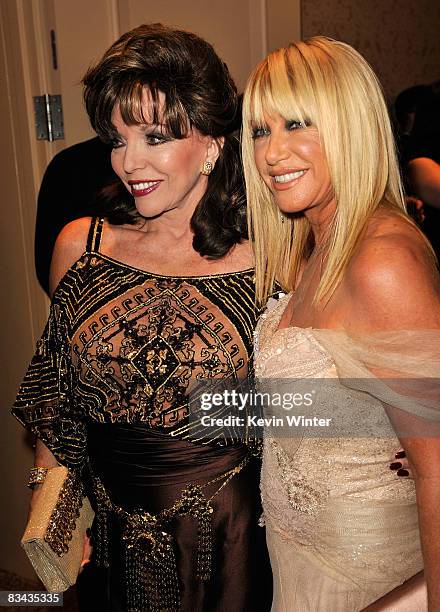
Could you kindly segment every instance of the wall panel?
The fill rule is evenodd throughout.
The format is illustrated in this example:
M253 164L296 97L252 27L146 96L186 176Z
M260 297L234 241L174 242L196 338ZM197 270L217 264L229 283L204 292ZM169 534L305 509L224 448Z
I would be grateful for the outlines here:
M440 78L440 2L435 0L360 0L301 0L302 18L302 34L304 38L316 35L325 35L348 42L361 52L372 65L381 80L387 97L392 100L401 90L416 84L427 83Z

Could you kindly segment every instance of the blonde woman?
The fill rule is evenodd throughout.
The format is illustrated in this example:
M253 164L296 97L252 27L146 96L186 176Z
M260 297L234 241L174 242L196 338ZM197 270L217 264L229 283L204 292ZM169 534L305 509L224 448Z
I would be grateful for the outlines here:
M257 334L257 375L273 388L289 379L312 378L317 385L315 413L330 415L337 426L354 424L349 436L338 435L338 428L324 436L311 429L283 437L271 431L265 441L261 489L274 579L273 612L361 610L425 568L430 610L440 610L440 500L439 387L435 379L440 373L440 285L434 257L424 237L406 215L391 128L380 86L371 68L355 50L343 43L319 37L271 53L252 73L244 96L243 155L248 196L249 221L255 249L257 296L263 303L277 280L291 292L263 316ZM380 467L397 445L396 431L409 459L415 480L400 480ZM319 388L319 381L332 381L331 393Z

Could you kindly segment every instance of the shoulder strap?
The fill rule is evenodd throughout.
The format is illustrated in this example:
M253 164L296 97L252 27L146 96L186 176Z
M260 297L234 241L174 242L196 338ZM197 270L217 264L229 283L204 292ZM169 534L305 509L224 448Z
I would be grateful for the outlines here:
M87 252L99 252L100 247L102 238L103 223L104 219L97 217L93 217L91 223L88 236L87 243Z

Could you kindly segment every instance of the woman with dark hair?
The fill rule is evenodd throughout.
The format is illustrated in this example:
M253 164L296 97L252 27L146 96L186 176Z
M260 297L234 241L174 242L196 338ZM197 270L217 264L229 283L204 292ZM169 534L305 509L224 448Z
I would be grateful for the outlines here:
M68 224L58 237L51 266L52 301L49 321L15 403L14 415L38 436L36 466L64 465L82 474L96 515L92 531L93 556L83 572L92 577L98 566L105 581L96 581L98 609L125 610L264 611L270 607L270 573L262 530L257 525L259 513L259 465L252 442L239 440L220 427L212 437L192 416L187 396L193 382L247 378L250 368L253 332L257 317L251 252L246 239L245 204L238 144L233 134L239 123L238 93L226 67L209 44L192 34L158 25L143 25L123 35L85 75L85 101L92 125L103 140L112 143L112 164L122 188L104 218L84 218Z

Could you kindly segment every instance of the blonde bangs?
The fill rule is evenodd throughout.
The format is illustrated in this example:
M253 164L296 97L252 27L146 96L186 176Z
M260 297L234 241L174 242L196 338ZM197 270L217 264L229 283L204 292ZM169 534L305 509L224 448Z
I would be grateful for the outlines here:
M247 103L246 114L247 120L251 125L261 127L265 125L265 116L271 116L279 115L288 121L293 120L314 124L316 113L313 92L306 75L299 70L294 75L290 67L290 54L294 53L295 49L289 48L276 51L269 55L264 62L260 64L251 76L249 82L249 88L245 99Z

